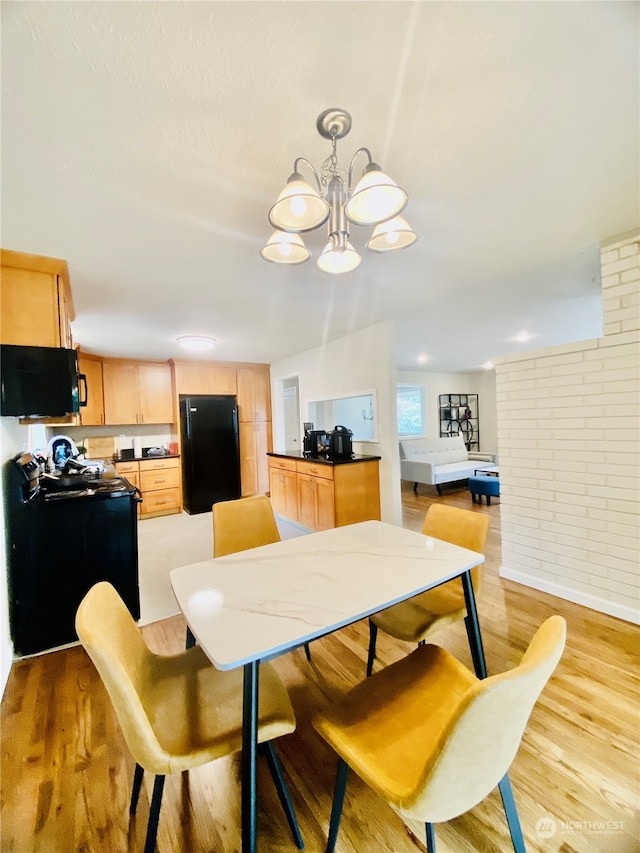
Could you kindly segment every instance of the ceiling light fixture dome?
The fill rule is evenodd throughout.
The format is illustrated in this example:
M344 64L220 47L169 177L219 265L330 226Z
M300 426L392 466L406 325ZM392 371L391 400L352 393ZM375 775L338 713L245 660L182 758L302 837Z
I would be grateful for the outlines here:
M216 346L216 341L213 337L200 335L184 335L176 337L177 343L183 348L196 351L201 351L210 349Z
M337 140L347 135L351 128L351 115L344 110L333 108L324 111L317 119L316 127L322 137L331 141L333 151L321 166L320 175L307 159L299 156L294 163L294 170L268 215L269 222L277 230L261 250L262 257L269 262L288 264L303 263L311 255L298 234L316 229L327 222L329 242L316 262L321 271L336 274L351 271L360 265L362 258L349 242L349 223L377 226L367 246L373 252L387 252L410 246L418 238L404 219L398 215L407 204L408 196L373 160L368 148L359 148L352 157L345 187L344 174L338 167ZM357 185L352 191L352 179L355 160L361 152L367 156L368 162ZM300 164L305 164L312 171L318 190L305 181L299 170ZM395 223L394 228L384 229L383 224L391 219Z

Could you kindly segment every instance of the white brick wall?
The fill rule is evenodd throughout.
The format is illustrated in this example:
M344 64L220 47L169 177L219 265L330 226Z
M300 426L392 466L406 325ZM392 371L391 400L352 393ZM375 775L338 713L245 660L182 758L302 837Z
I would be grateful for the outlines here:
M502 546L502 576L630 621L640 621L640 231L606 243L601 252L605 337L496 360L496 388L501 490Z

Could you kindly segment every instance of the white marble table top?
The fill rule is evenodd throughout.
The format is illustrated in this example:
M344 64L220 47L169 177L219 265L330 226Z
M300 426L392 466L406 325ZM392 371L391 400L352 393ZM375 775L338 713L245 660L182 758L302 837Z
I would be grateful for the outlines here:
M459 575L484 561L483 555L421 534L379 521L369 521L298 537L227 556L176 568L170 572L171 584L179 605L197 641L216 667L225 670L274 655L328 633Z

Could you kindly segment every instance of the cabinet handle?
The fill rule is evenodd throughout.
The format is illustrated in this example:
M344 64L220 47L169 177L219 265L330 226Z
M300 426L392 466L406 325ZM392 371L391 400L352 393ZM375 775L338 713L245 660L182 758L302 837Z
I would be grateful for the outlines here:
M166 478L156 478L153 482L157 484L166 482Z

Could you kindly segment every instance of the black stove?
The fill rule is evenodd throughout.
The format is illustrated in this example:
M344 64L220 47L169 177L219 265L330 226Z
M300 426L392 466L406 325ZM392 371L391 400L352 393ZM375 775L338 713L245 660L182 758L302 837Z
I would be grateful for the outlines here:
M21 655L33 654L76 641L75 612L86 592L97 582L108 581L113 584L136 620L140 617L138 580L137 527L138 505L141 499L139 491L125 479L81 478L66 488L41 476L41 469L31 453L24 453L9 461L4 469L5 481L4 495L8 561L10 622L15 654Z
M127 497L140 492L124 478L107 479L97 478L86 481L81 489L75 488L62 489L57 486L52 489L46 482L41 481L38 497L46 501L57 501L84 498L104 499L106 498Z

